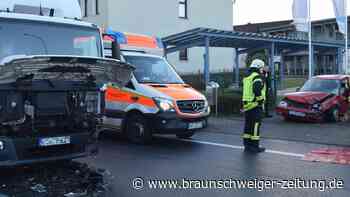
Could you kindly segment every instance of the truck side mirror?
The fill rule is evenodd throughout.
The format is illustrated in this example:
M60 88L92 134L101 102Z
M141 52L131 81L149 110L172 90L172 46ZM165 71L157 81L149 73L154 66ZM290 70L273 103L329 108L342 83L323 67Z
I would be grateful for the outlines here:
M120 46L118 42L114 40L113 42L112 40L112 47L111 45L112 53L112 58L114 59L121 60L121 53Z
M299 92L301 88L299 87L297 87L296 90L296 92Z

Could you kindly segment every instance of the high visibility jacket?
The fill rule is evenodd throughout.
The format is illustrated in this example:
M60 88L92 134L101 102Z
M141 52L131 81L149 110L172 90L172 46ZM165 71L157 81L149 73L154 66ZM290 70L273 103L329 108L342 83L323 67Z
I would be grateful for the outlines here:
M250 110L258 106L259 106L259 104L263 103L266 98L266 87L263 81L258 73L254 72L249 75L249 76L244 78L243 81L243 94L242 98L243 104L243 110L246 111ZM256 96L254 93L253 88L255 82L257 82L260 81L263 85L263 87L261 91L261 95L260 96Z

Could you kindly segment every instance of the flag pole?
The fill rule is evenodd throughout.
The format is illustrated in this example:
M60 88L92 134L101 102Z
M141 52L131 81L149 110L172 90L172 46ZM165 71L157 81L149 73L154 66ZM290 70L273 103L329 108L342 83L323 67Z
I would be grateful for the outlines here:
M311 5L310 0L308 0L308 20L309 24L308 22L309 34L308 32L309 40L309 79L311 79L313 75L313 71L312 58L313 54L312 53L312 31L311 14Z
M348 65L348 22L347 5L347 0L344 1L345 17L345 62L344 67L345 67L343 72L345 72L345 74L349 74L350 71Z

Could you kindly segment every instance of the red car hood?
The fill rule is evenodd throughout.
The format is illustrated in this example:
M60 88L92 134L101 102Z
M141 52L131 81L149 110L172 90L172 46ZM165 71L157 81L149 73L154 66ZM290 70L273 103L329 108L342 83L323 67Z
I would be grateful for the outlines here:
M293 92L295 93L290 93L285 95L285 99L286 97L287 99L301 103L312 104L316 103L316 102L324 100L327 97L331 95L329 93L321 92Z

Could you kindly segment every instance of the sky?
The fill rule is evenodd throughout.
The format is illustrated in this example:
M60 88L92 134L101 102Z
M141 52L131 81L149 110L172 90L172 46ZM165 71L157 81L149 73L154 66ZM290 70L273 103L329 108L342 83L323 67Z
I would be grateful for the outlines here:
M273 21L285 20L292 19L292 8L293 0L236 0L236 3L233 7L233 24L236 25L251 23L255 23ZM334 17L332 0L311 0L311 14L312 20L317 20L327 18L332 18ZM350 4L350 0L347 0L349 6ZM350 13L350 9L348 9L348 14Z

